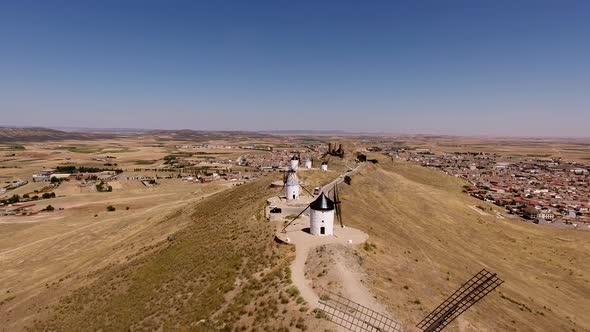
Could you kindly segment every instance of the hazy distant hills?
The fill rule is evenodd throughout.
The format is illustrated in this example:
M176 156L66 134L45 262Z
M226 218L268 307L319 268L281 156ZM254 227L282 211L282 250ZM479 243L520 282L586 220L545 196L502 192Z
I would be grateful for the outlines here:
M0 143L5 142L16 142L39 141L57 140L88 139L93 139L107 137L107 135L101 135L84 133L68 132L46 128L34 127L23 128L13 127L0 127Z
M192 130L188 129L174 130L130 128L94 128L72 127L47 128L39 127L18 127L0 126L0 143L45 141L58 140L84 140L123 137L144 137L148 136L155 137L159 140L193 141L222 140L233 140L291 136L310 136L357 137L386 137L410 140L438 140L439 144L447 140L460 141L464 143L470 142L511 141L517 142L534 141L540 143L549 142L561 142L590 144L590 138L542 137L510 137L464 136L421 134L389 134L383 133L349 132L337 130L280 130L258 131Z
M144 133L144 134L162 137L166 137L177 140L201 140L205 139L208 140L225 139L248 138L260 138L269 137L272 135L261 133L245 131L211 131L191 130L185 129L183 130L152 130Z
M336 130L271 130L267 131L258 131L261 133L269 133L281 135L336 135L351 134L349 133L344 131Z
M203 141L224 139L233 140L247 138L260 138L271 137L272 135L263 133L240 131L207 131L185 130L157 130L135 129L102 129L80 128L63 128L64 130L36 127L0 127L0 143L17 142L27 142L61 140L88 140L109 138L127 136L151 136L156 137L161 140L196 141Z

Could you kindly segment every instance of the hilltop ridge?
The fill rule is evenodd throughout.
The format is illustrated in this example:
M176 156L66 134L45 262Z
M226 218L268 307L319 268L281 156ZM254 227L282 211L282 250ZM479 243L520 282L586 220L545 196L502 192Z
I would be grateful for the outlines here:
M369 274L372 291L398 315L406 326L413 326L469 278L483 268L498 273L505 283L449 326L449 331L583 331L590 330L590 304L581 300L590 298L590 260L587 254L590 249L590 232L547 227L525 223L518 219L496 216L496 207L473 198L462 192L463 180L411 163L398 161L371 155L379 159L379 163L366 168L352 178L352 186L343 186L341 191L342 211L346 224L367 231L373 248L364 251L364 267ZM484 210L477 212L476 205L483 205Z

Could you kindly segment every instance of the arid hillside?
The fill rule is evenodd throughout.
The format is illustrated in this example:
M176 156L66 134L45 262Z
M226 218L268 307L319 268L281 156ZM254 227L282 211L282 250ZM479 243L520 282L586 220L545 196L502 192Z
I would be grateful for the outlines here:
M370 284L374 293L410 329L471 276L483 268L498 273L505 283L449 326L449 331L590 331L590 255L590 232L550 228L525 223L516 219L498 218L492 207L461 192L463 181L443 173L414 165L381 158L379 164L371 165L353 177L351 186L342 186L343 215L347 224L369 232L371 245L365 245L363 264L371 278ZM475 210L474 205L485 206L486 212Z
M190 208L178 211L184 215L172 216L168 222L187 217L191 219L189 225L159 245L150 253L130 262L109 267L99 272L95 281L64 298L52 308L46 318L39 319L31 326L33 330L79 331L83 330L136 331L174 330L209 331L269 331L324 330L328 322L314 318L311 305L305 303L291 283L289 263L293 255L292 247L277 244L273 239L274 228L263 216L263 207L267 198L275 193L269 186L274 178L265 177L258 180L214 195L200 201Z

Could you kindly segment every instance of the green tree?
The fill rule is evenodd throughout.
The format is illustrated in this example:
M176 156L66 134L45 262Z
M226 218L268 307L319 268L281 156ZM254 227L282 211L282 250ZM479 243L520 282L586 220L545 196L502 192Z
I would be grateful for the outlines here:
M56 196L54 192L50 192L52 193L43 193L41 197L44 199L46 199L55 198Z
M20 196L15 194L16 195L14 195L8 199L6 200L7 204L11 204L18 203L20 200Z

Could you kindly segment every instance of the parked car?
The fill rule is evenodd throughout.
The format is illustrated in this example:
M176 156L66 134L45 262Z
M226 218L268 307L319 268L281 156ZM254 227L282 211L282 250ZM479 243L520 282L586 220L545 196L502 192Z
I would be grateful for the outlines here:
M271 209L270 212L271 213L281 213L282 211L282 209L277 207L275 207Z

